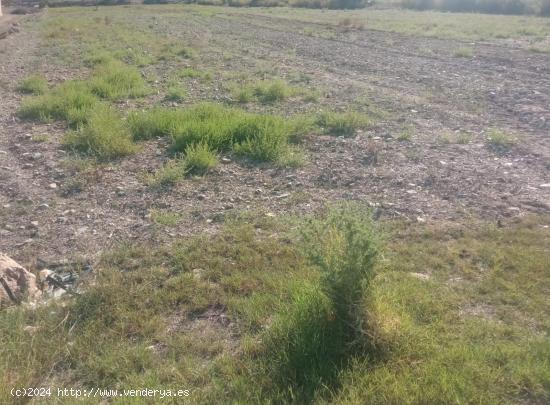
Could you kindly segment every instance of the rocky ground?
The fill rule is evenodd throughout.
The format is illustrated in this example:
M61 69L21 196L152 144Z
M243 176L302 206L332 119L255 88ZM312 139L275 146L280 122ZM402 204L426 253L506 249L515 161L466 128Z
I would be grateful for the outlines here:
M0 251L31 267L64 260L93 262L100 252L120 242L135 241L156 243L205 230L215 231L226 217L248 210L273 215L310 212L330 201L353 200L369 203L380 217L404 217L414 221L460 221L472 216L496 221L530 212L550 213L550 54L535 53L495 43L467 44L458 41L413 37L366 29L351 31L289 20L280 17L230 11L212 14L190 13L187 18L160 14L154 29L161 34L191 42L201 52L201 64L216 73L214 81L203 87L190 83L191 102L197 99L225 99L224 82L233 71L250 75L263 64L285 79L296 73L309 76L312 86L321 89L322 98L318 104L287 103L277 110L285 114L354 105L376 116L376 126L352 139L310 134L304 144L309 163L296 170L246 164L231 156L224 156L224 163L204 178L186 180L169 190L153 190L143 182L144 172L154 171L167 159L165 139L148 142L140 153L123 160L84 168L58 143L65 130L61 124L40 125L20 121L15 115L22 97L14 89L22 77L40 70L53 83L76 74L73 68L58 65L48 58L31 22L48 15L27 16L21 29L0 42ZM491 127L513 134L519 141L508 150L498 150L485 141ZM177 212L182 218L171 228L155 224L150 210ZM456 49L466 46L473 48L473 57L456 57ZM145 13L138 15L136 24L148 24L152 17ZM46 135L47 142L36 141Z

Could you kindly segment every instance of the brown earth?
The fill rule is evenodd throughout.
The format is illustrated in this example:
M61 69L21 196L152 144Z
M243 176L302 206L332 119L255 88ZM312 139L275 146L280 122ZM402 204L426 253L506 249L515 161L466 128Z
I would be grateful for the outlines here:
M353 138L338 138L313 134L304 142L310 163L299 169L284 169L238 161L235 157L202 179L187 179L170 190L152 190L143 183L143 172L156 170L167 159L166 140L150 141L133 157L80 171L64 163L69 154L58 143L65 129L61 124L41 125L20 121L15 114L22 98L13 88L22 77L39 70L52 82L76 75L70 68L57 68L40 54L40 41L26 28L0 42L0 249L22 263L81 258L93 262L101 251L123 241L158 243L202 231L215 231L225 218L247 209L274 215L310 212L330 201L353 200L369 203L379 217L404 217L414 221L462 221L473 216L495 221L532 212L550 213L550 55L511 48L498 43L468 44L474 51L474 58L456 58L454 50L466 44L458 41L413 37L370 30L347 32L338 29L329 39L305 33L304 29L330 29L321 25L230 11L212 16L193 14L185 20L165 16L155 29L164 34L205 46L201 50L202 63L217 72L251 69L261 60L285 77L297 72L307 74L324 94L319 106L289 102L278 110L285 114L358 104L365 110L380 111L375 127ZM520 141L508 151L488 147L486 135L489 128L499 128L517 135ZM192 100L225 98L223 77L218 77L207 86L190 83ZM184 215L176 227L163 227L152 223L150 209L168 210ZM471 139L465 144L444 141L464 133ZM48 143L33 142L33 135L48 134ZM398 140L401 133L411 128L411 141ZM151 19L144 15L140 24L147 24ZM227 60L221 57L228 50L232 55Z

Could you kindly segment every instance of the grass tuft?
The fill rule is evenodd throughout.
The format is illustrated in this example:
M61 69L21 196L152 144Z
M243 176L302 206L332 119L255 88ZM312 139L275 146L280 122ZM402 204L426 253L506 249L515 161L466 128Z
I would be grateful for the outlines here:
M111 61L97 67L90 81L90 87L92 92L103 98L111 100L119 100L125 98L135 98L144 96L149 92L142 78L140 73L136 68L129 66L117 61Z
M46 94L41 95L24 99L18 113L21 118L45 122L50 121L54 119L67 121L71 125L75 126L85 122L91 110L95 108L98 103L98 99L90 90L86 83L81 81L67 81Z
M371 120L369 117L357 112L349 111L344 113L332 112L323 112L318 115L316 119L316 124L325 130L325 132L331 135L349 137L355 136L358 129L367 129L371 124Z
M488 131L487 137L487 141L488 145L497 149L503 150L507 150L514 146L517 142L517 138L510 134L500 130L496 129L491 129L493 130Z
M185 151L185 155L183 160L187 173L195 175L203 175L218 165L218 159L216 155L206 143L196 143L188 146Z
M42 75L34 74L27 77L21 81L17 87L17 90L22 93L29 94L38 95L46 93L48 89L48 84L46 80Z
M257 161L277 162L285 160L291 165L293 160L297 165L299 154L297 150L289 148L289 139L303 129L293 120L285 120L278 116L247 113L239 109L227 108L218 105L207 103L203 103L186 110L178 110L158 108L145 112L136 112L131 114L128 121L134 139L146 139L156 136L170 135L172 139L172 151L182 153L191 145L203 144L213 151L225 151L232 150L239 154Z
M101 104L92 111L86 123L82 125L75 131L70 132L65 136L64 141L65 146L84 154L93 156L99 159L110 159L128 155L136 151L136 147L132 141L129 131L120 117L112 108Z
M168 101L176 102L180 102L184 101L187 95L187 92L184 86L180 85L173 85L168 88L167 93L165 99Z
M184 160L180 158L176 158L168 161L167 163L158 170L152 174L146 174L145 181L149 186L154 187L169 187L174 185L186 176L187 170Z
M263 80L252 84L247 85L243 87L234 87L232 90L232 95L235 100L240 103L247 103L256 100L265 104L275 104L295 95L305 93L301 88L290 86L283 80ZM305 95L315 98L314 93L308 93Z

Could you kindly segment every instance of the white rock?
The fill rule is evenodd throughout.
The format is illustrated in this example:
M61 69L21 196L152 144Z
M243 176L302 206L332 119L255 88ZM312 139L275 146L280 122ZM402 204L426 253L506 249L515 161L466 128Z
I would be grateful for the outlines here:
M16 262L4 254L0 254L0 306L7 305L11 305L19 302L25 299L33 300L39 297L41 293L36 284L36 277Z

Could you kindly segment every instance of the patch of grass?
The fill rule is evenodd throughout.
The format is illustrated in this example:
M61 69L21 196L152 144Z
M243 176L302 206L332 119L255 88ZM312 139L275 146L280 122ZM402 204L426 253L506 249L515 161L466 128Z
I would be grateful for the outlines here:
M324 130L329 135L349 137L355 136L358 129L366 129L373 123L369 117L357 112L349 111L347 112L323 112L319 114L316 119L316 124Z
M282 118L274 116L249 116L245 117L235 126L235 141L232 149L238 154L244 155L258 161L267 161L276 162L287 152L288 146L289 129Z
M49 139L47 134L36 134L31 137L31 140L36 143L43 143L48 141L48 139Z
M103 49L91 49L88 53L84 59L85 65L89 66L94 67L98 65L106 64L114 62L115 59L112 52L107 51Z
M29 76L24 79L18 84L17 89L21 93L38 95L46 93L48 89L48 84L46 80L42 75L34 74Z
M170 160L154 173L145 176L145 181L149 186L154 187L169 187L174 185L185 177L187 173L187 168L183 159L179 158L175 158Z
M217 156L206 143L197 143L189 145L185 150L184 157L184 165L188 173L195 175L203 175L216 166L219 162Z
M185 87L181 85L173 85L168 88L166 96L166 100L176 102L183 102L187 95L187 91Z
M259 82L255 84L253 89L254 95L258 98L260 102L265 103L275 103L283 100L287 98L292 95L294 91L292 87L288 86L284 81L280 80L276 80L272 81L267 81Z
M176 132L178 127L185 125L186 116L183 110L170 109L157 107L146 111L134 111L129 114L127 122L133 137L136 140L145 140L157 137L167 136Z
M411 141L414 133L414 127L410 126L402 130L398 135L397 140L404 142L408 142Z
M291 304L276 320L266 335L267 360L274 382L289 393L288 399L303 403L310 402L319 388L334 383L337 374L356 344L360 347L362 322L360 304L364 296L368 295L368 286L373 277L373 271L378 251L378 243L368 213L359 207L345 206L331 209L323 219L311 219L302 227L303 253L320 271L320 280L314 285L299 289L295 293Z
M256 100L265 104L272 104L280 102L292 96L303 93L302 89L293 86L289 86L284 80L263 80L255 83L246 85L243 87L233 87L232 92L233 98L240 103L247 103Z
M293 120L285 120L278 116L255 114L248 113L238 109L226 108L215 104L203 103L186 110L155 109L142 113L132 113L129 118L129 125L135 139L143 139L153 136L170 135L172 139L172 151L183 153L189 145L206 144L211 151L225 151L230 150L258 161L264 161L277 162L285 157L290 157L289 139L300 130Z
M465 58L469 58L473 57L473 49L468 47L458 47L453 53L454 56L457 57Z
M181 220L182 216L180 213L171 211L152 209L150 212L151 220L156 224L168 227L172 227L177 225L177 223Z
M160 52L158 59L161 60L169 60L174 58L179 57L187 59L195 59L198 55L197 51L190 47L180 45L180 44L173 43L165 46Z
M399 403L405 398L412 403L449 403L455 401L463 403L516 403L526 396L536 401L546 402L550 397L548 358L550 342L546 334L550 319L544 311L547 306L541 299L550 282L545 263L548 259L548 252L543 246L548 243L550 232L542 227L549 218L528 218L500 229L488 224L447 227L440 225L395 229L389 241L393 248L387 257L390 267L376 278L371 286L372 292L365 306L372 327L370 336L383 351L382 364L367 360L358 361L341 377L342 389L333 401L337 403Z
M93 93L103 98L111 100L119 100L125 98L135 98L145 96L149 91L144 82L139 71L133 67L129 66L117 61L113 61L99 65L94 72L90 82L90 88Z
M498 129L492 129L488 131L486 139L488 144L492 147L503 150L507 150L514 146L517 142L517 137L513 136L513 135Z
M547 216L527 217L500 228L485 223L414 225L396 221L382 223L386 236L384 260L376 261L376 233L362 208L353 213L323 215L311 220L277 219L245 213L228 220L219 233L201 235L162 246L124 244L103 255L91 280L82 279L82 295L62 298L35 309L20 307L0 312L0 344L4 350L0 360L0 401L10 400L9 387L39 385L47 377L54 379L59 387L140 386L153 383L155 388L193 387L194 403L304 403L330 401L336 403L401 403L404 397L412 403L516 403L527 397L544 404L550 399L548 290L550 278L547 270L549 235ZM167 224L175 223L170 214Z
M235 88L232 93L233 98L239 103L243 104L251 102L254 100L254 93L252 88L246 87L244 88Z
M129 132L121 118L113 109L107 106L102 105L95 108L90 114L85 124L80 126L77 130L67 133L63 141L65 146L86 155L90 155L100 159L110 159L124 156L136 152L136 147L132 140Z
M45 94L33 97L23 99L22 104L18 112L19 116L24 119L46 122L54 119L67 121L71 125L75 126L85 122L89 114L98 104L98 98L91 91L87 84L81 81L68 81L58 86Z

